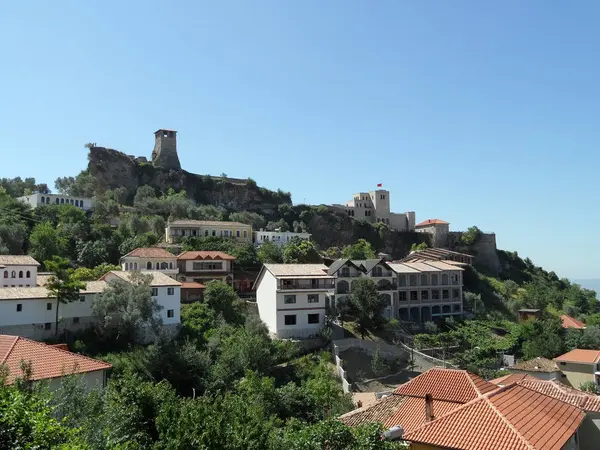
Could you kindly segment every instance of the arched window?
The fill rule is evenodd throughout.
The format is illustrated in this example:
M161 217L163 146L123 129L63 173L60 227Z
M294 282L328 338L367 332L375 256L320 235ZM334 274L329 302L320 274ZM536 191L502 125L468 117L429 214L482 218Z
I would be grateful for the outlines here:
M64 198L61 198L60 201L61 204L64 204Z
M134 268L134 270L137 270L138 269L138 265L136 261L134 264L133 262Z
M31 277L31 275L30 271L26 271L26 277L29 278Z
M9 277L9 273L8 271L4 271L4 278L8 278Z
M18 276L18 278L23 278L23 271L19 271Z
M162 262L160 266L160 269L163 270L167 269L168 268L168 264L166 262Z
M11 278L16 278L16 273L17 272L13 271L11 273Z
M152 269L152 264L151 262L147 262L147 269L150 270Z
M159 270L160 269L160 265L157 261L156 265L156 269Z
M169 264L169 269L173 269L173 264L171 261Z
M60 203L59 198L56 198L55 201L56 204L59 204Z
M126 262L125 265L125 269L126 271L129 270L129 263Z
M41 199L41 203L44 204L45 202L45 197L42 196Z
M50 197L46 197L46 204L50 204L51 200Z
M75 206L78 207L79 205L79 200L75 200Z
M72 198L70 201L71 206L72 205L74 204L74 200Z

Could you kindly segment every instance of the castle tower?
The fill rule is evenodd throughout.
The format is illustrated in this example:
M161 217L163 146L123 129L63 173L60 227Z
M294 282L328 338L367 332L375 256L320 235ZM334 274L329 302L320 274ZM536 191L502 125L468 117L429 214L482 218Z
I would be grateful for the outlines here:
M155 132L155 145L152 154L152 164L157 167L162 167L166 169L181 169L181 167L177 152L176 137L176 131L163 129L160 129Z

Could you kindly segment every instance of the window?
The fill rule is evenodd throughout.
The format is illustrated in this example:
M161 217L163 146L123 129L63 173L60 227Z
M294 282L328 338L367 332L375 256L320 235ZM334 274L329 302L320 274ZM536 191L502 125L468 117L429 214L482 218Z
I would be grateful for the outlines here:
M168 263L166 262L162 262L160 265L161 270L165 270L168 269Z
M418 292L416 291L410 291L410 299L415 301L418 300Z
M15 271L11 271L11 278L16 278L16 273Z
M160 263L157 262L156 265L156 270L160 270Z
M152 292L151 295L153 296L157 296L158 294L158 288L152 288Z
M398 282L400 286L406 286L406 276L402 274L398 276Z
M55 200L56 205L57 204L59 204L59 200L57 197Z
M457 298L459 297L459 290L457 289L453 289L452 292L452 297L456 299Z
M212 236L216 236L216 230L212 230Z
M22 310L22 304L17 304L16 306L16 310L17 312L21 312Z
M4 278L8 278L9 276L9 275L8 271L4 271Z
M134 264L133 262L133 267L134 265L133 269L136 270L138 269L138 264L136 261Z
M308 297L308 303L319 303L319 295L317 294L309 294Z
M427 291L421 291L421 299L424 300L428 300L429 298L429 292Z
M85 295L84 297L83 295L79 297L79 301L81 302L85 302Z
M18 278L23 278L23 271L19 271Z
M437 300L441 297L438 296L440 295L439 290L433 290L432 293L432 299Z
M209 231L207 230L205 230L205 234L204 234L206 237L209 236Z
M167 295L174 295L174 289L173 287L169 287L168 289L167 287Z
M51 330L52 328L52 324L51 322L47 322L46 324L45 322L44 329L47 330Z
M423 286L427 286L428 284L428 278L426 274L422 274L421 276L421 280L420 284Z
M382 267L378 266L374 268L372 273L374 277L381 277L382 275Z
M74 317L73 320L73 324L79 324L80 320L79 317Z
M446 285L450 284L448 282L448 276L447 274L443 274L442 277L442 285Z
M416 286L417 284L417 275L415 274L411 274L410 277L410 285L412 286Z
M48 302L46 305L46 309L48 310L52 310L52 303Z
M442 291L442 298L444 299L448 299L449 297L449 290L446 289Z
M436 274L432 274L431 277L431 284L434 285L438 285L438 275Z
M173 309L169 309L168 311L167 309L167 317L169 318L173 318L174 316L174 311Z
M296 325L296 315L285 315L284 317L284 321L285 325Z
M173 269L173 264L171 261L169 264L169 269Z
M151 262L147 262L146 266L147 270L151 270L152 268L152 264Z
M244 230L243 235L244 238L247 238L247 230Z
M406 301L407 299L407 292L405 291L400 291L399 294L399 301Z
M295 304L296 302L296 296L294 295L284 295L284 304Z
M319 322L319 315L318 313L316 314L308 314L308 323L311 324L318 324Z
M240 230L236 230L236 237L239 238L240 236Z
M79 200L75 200L75 206L77 206L78 208L79 204Z

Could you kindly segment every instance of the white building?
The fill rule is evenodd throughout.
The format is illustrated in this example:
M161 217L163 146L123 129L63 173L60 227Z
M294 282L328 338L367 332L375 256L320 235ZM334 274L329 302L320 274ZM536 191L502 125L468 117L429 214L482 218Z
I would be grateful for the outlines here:
M5 365L8 369L7 383L12 384L16 378L23 376L21 365L22 361L30 363L32 372L29 380L37 382L47 382L50 391L60 387L63 376L74 375L80 376L88 392L97 387L103 387L106 383L106 373L112 366L106 362L94 359L78 354L69 351L65 344L51 345L30 340L19 336L9 335L0 335L0 365Z
M175 278L179 270L177 266L177 256L162 248L138 248L120 258L120 263L123 271L147 270L148 271L159 271L173 278Z
M378 189L370 192L361 192L354 194L353 199L343 204L334 204L332 206L338 209L342 209L351 217L374 223L383 222L392 229L399 231L415 231L415 213L411 211L404 213L394 213L390 212L390 191L382 189Z
M226 253L218 251L186 251L177 256L177 261L180 273L177 277L178 281L187 282L206 283L213 280L222 281L232 286L233 282L233 265L236 258Z
M92 199L83 197L62 195L58 194L48 194L34 193L29 195L18 197L17 199L30 205L35 208L42 205L59 205L70 204L85 210L92 210Z
M41 265L34 259L27 255L0 255L0 272L1 276L0 281L0 288L15 287L35 287L37 284L37 268Z
M326 266L321 264L264 264L255 283L257 302L260 318L267 326L271 334L281 338L305 338L317 335L324 323L326 305L333 294L334 288L334 277L328 275Z
M262 230L255 232L255 245L259 246L265 242L272 242L278 246L282 246L289 243L293 238L297 238L301 240L309 240L312 235L309 233L299 233L287 231L266 231Z

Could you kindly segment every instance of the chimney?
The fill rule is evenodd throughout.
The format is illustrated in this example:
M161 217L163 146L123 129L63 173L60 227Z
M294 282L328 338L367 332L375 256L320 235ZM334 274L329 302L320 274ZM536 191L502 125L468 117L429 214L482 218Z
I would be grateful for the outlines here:
M430 422L430 421L434 420L433 407L432 403L433 401L431 394L426 394L425 397L426 418L426 422Z

